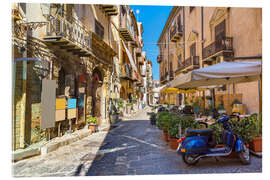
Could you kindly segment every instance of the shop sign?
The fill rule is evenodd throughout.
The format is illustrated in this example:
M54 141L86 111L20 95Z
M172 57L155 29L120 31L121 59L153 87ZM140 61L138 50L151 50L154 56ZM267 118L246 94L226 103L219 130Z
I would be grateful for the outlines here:
M60 121L65 120L65 109L59 109L61 110L56 110L55 113L55 121Z
M65 108L66 100L63 98L60 99L59 97L57 100L56 98L56 110L66 109Z
M72 109L77 107L76 106L77 99L70 99L72 98L68 99L68 109Z
M68 109L68 119L76 118L77 113L77 109L75 108L73 109Z

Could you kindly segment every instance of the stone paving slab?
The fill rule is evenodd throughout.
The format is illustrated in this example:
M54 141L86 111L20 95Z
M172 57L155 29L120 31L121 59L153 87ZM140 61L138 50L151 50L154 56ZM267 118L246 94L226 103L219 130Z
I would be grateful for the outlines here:
M171 150L168 144L162 140L161 131L155 126L151 126L145 109L133 120L124 120L115 128L108 132L104 131L98 132L65 146L61 147L54 151L46 154L43 156L38 156L13 163L14 176L18 177L41 176L83 176L138 175L177 174L198 174L221 173L241 173L245 172L249 173L262 172L262 159L257 157L251 156L251 164L246 166L242 165L239 159L229 159L221 158L218 162L213 158L203 159L195 166L189 166L185 164L175 150Z

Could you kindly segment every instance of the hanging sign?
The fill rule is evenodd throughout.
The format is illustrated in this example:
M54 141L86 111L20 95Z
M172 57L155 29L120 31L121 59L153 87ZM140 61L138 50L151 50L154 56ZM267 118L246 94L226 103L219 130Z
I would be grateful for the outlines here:
M68 99L68 109L72 109L77 107L76 106L77 99L70 99L72 98Z
M63 98L60 99L59 97L57 100L56 98L56 110L65 109L65 106L66 100Z

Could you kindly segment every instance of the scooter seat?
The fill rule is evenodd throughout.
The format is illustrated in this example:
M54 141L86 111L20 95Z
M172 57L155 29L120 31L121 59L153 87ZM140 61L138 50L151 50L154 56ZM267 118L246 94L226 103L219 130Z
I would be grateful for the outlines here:
M187 137L194 136L202 136L211 135L213 133L213 129L187 129Z

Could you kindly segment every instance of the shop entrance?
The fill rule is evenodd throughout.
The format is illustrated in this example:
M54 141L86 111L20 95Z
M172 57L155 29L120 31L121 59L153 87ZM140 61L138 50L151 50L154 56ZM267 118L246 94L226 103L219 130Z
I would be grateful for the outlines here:
M91 111L92 116L96 116L98 120L98 124L100 124L101 111L101 107L102 89L102 85L103 81L102 74L98 68L96 68L93 70L92 81L92 91L91 95L92 97L92 113Z

